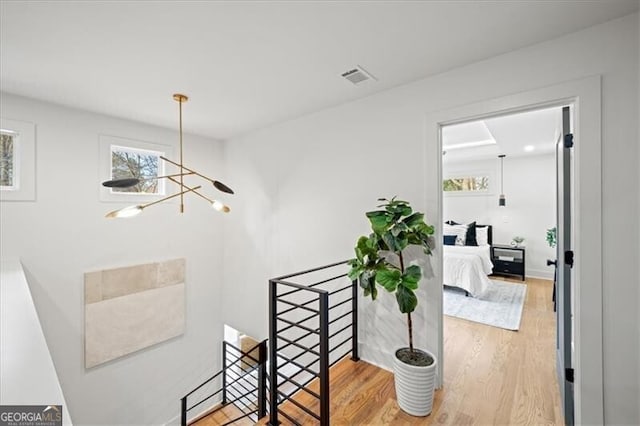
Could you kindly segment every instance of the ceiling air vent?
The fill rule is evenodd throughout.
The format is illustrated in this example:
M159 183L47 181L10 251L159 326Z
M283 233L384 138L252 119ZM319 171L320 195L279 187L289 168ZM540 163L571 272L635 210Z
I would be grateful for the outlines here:
M343 77L352 83L356 85L365 81L372 80L378 80L374 76L365 70L365 69L358 65L354 68L341 74L342 78Z

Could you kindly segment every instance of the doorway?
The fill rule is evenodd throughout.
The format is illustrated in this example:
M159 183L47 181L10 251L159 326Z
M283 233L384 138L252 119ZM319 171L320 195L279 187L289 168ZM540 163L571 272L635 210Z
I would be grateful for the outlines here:
M574 319L575 419L575 423L600 423L604 422L603 405L602 337L602 266L601 231L602 227L601 202L601 103L600 76L596 76L568 82L427 114L426 119L427 128L425 149L426 183L425 202L427 214L437 223L443 223L445 219L442 215L442 127L449 125L514 113L570 104L575 105L575 137L578 142L574 150L575 166L574 175L575 179L574 190L576 210L574 216L574 243L576 256L574 260L573 277L576 283ZM431 293L441 297L432 297L429 303L431 315L428 319L436 325L427 329L427 338L439 343L436 351L439 358L439 385L442 386L443 367L448 361L444 355L442 290L440 285ZM436 236L438 245L434 267L434 280L442 284L442 228L438 227Z
M572 229L570 211L572 195L570 162L562 161L565 145L556 143L570 132L570 106L553 106L481 118L442 127L443 223L443 296L445 356L471 367L464 377L466 387L473 389L475 381L491 389L509 404L498 404L495 410L476 410L475 420L482 423L512 423L518 419L528 423L573 423L573 393L566 376L572 358L570 274L563 269L559 275L559 292L555 286L555 268L547 265L557 263L557 251L571 248L570 235L562 232ZM460 381L459 367L452 363L444 371L444 380L455 387ZM469 407L487 403L470 391L464 398ZM555 236L558 218L566 217L561 226L562 243L557 246ZM554 300L560 301L558 312L554 312ZM475 352L466 351L469 346L480 348ZM535 377L537 380L520 380L524 377ZM530 406L531 410L521 410L522 406Z

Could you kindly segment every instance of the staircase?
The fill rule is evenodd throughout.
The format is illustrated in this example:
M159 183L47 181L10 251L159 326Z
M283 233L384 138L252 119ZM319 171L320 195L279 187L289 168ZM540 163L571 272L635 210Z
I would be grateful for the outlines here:
M223 341L222 360L222 369L195 388L181 399L181 425L186 426L206 417L210 419L218 418L220 422L212 423L221 425L238 424L253 424L266 415L268 385L266 371L267 341L265 340L245 351L228 342Z
M281 419L296 424L313 422L325 426L329 426L330 412L329 369L350 354L353 361L358 361L358 328L357 283L347 278L347 260L269 280L269 345L266 340L245 351L227 342L223 342L223 368L181 399L181 424L216 425L280 424ZM267 362L267 346L270 354Z

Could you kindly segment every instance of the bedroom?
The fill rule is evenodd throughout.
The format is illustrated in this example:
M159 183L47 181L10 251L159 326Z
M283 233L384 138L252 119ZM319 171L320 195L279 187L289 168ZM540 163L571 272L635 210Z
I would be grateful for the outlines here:
M562 107L551 107L442 127L443 224L443 299L445 354L455 359L462 346L481 345L482 350L509 360L504 367L485 378L487 386L518 395L522 384L517 378L519 365L535 360L541 381L527 384L532 391L519 402L546 408L545 416L550 421L558 415L557 408L561 403L556 375L556 328L554 267L546 262L555 262L556 250L547 239L548 232L556 226L556 144L562 131ZM467 358L474 371L488 368L474 355ZM445 363L444 381L455 384L457 371L447 370Z
M520 237L525 239L518 244L526 247L525 254L526 277L553 279L553 269L546 265L546 260L555 258L555 252L546 241L547 230L555 226L556 205L555 144L560 133L560 109L555 107L443 127L443 218L452 225L476 223L478 229L470 229L470 235L482 235L483 243L487 243L486 229L480 225L491 225L492 243L496 245L515 245L514 238ZM499 205L499 195L506 195L506 205ZM444 234L455 232L454 227ZM456 245L465 245L459 239ZM487 249L486 258L491 255Z

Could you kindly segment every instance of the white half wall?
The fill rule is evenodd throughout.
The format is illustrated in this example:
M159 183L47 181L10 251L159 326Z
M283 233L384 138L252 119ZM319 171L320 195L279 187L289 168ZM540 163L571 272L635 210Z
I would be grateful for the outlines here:
M2 259L1 263L0 278L0 405L62 405L62 424L66 426L73 424L53 363L21 264L18 259Z
M220 290L221 286L222 229L228 216L220 215L194 196L186 198L186 212L180 216L177 203L160 204L131 219L107 220L104 214L131 203L100 202L99 133L175 146L178 138L177 130L164 129L67 108L1 93L1 116L36 123L36 200L32 202L0 202L1 254L21 259L48 345L74 422L81 425L98 424L121 425L164 423L175 417L179 419L181 397L219 368L222 334ZM186 329L183 335L91 369L84 368L84 272L155 262L175 258L186 258ZM198 170L211 170L223 181L227 181L222 174L221 143L212 140L185 135L185 162ZM167 108L174 108L173 100L167 96Z
M550 247L546 241L546 230L555 226L556 220L555 156L552 154L505 158L504 167L504 189L507 201L505 207L498 207L500 171L498 159L450 163L443 164L443 175L480 171L489 171L493 174L495 187L486 195L467 195L443 193L443 218L461 223L468 223L476 220L478 224L493 224L493 240L495 244L509 244L515 235L525 237L524 244L526 248L526 276L553 279L554 269L546 265L546 259L556 259L555 249Z
M230 179L238 185L238 211L225 230L225 261L224 318L226 323L260 338L267 335L267 279L277 275L324 264L353 256L352 247L358 235L366 233L368 228L363 212L374 208L377 197L399 195L427 213L428 222L438 217L440 188L424 177L436 174L426 168L425 140L436 145L436 139L426 134L425 123L428 113L509 95L598 74L602 76L602 189L603 245L604 421L609 424L640 424L638 379L638 242L638 200L637 179L629 179L637 170L638 146L636 142L638 107L638 17L634 14L557 39L499 56L236 138L224 144ZM394 345L376 335L372 340L361 334L362 355L366 360L374 347L385 352L389 358ZM432 349L439 338L436 323L430 322L422 337ZM602 418L582 418L584 424L603 422ZM435 320L430 315L432 302L427 302L427 321ZM426 287L440 285L431 279ZM439 261L441 254L436 252L433 261ZM362 328L372 326L361 321Z

